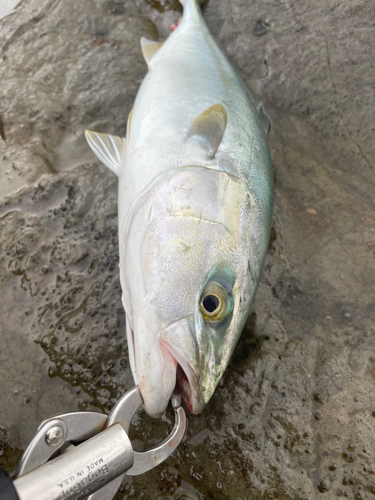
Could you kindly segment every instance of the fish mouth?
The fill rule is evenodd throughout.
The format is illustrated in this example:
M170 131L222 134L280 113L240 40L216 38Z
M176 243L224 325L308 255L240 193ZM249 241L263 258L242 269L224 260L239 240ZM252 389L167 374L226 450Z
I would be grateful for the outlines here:
M192 392L190 383L185 373L180 364L177 363L176 377L176 381L175 392L180 393L186 404L189 410L193 412Z
M158 335L159 351L164 364L163 375L150 378L150 374L144 375L137 368L137 355L134 331L129 322L127 322L127 334L129 353L129 357L135 383L138 385L144 404L146 412L152 417L156 418L160 417L167 406L173 392L180 394L189 409L192 413L197 414L201 412L205 405L204 395L201 389L198 368L194 370L191 365L199 367L199 354L196 348L190 350L190 353L183 352L177 345L174 345L173 339L166 340L163 336L167 329L160 330ZM166 380L168 388L165 385Z
M163 343L168 350L170 355L176 360L176 380L175 391L181 394L188 408L192 413L197 414L201 412L205 405L204 399L200 387L199 378L187 360L180 355L170 344L164 341Z

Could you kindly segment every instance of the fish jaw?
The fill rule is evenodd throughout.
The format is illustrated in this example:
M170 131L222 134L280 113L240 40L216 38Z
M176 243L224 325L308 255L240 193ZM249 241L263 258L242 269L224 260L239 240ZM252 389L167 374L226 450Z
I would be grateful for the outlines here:
M163 329L160 335L160 341L165 347L176 362L176 390L180 392L188 408L192 413L197 414L201 412L205 405L204 396L201 390L199 372L199 351L195 335L194 326L194 316L189 316L171 324L167 328Z
M150 336L144 333L150 333L150 325L149 316L146 316L140 315L134 318L135 339L134 348L135 367L138 386L141 394L146 412L152 417L157 418L161 417L167 406L176 384L176 376L177 362L162 342L159 342L159 336L156 332L160 330L157 326Z

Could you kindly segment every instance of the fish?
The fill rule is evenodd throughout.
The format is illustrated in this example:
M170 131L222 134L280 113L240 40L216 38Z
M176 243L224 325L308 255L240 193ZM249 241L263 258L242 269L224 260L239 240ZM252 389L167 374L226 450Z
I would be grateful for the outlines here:
M139 386L146 412L153 417L161 417L174 390L180 392L190 411L198 415L211 398L228 364L249 315L264 265L271 230L273 195L273 177L271 159L266 136L270 124L264 107L253 97L208 30L198 0L182 0L183 16L177 27L163 43L141 38L141 50L148 67L129 116L125 138L86 130L87 141L98 158L118 176L118 215L120 276L130 363L135 383Z

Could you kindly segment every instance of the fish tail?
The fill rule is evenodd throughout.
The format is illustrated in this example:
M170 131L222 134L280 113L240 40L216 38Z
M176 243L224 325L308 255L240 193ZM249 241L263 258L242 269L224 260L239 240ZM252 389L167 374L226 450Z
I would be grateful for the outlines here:
M203 4L205 0L179 0L181 4L182 4L184 8L190 3L196 4L199 5Z

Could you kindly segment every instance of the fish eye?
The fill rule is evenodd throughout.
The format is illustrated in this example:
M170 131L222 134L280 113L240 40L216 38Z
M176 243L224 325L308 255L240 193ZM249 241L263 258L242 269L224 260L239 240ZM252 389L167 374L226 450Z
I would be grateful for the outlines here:
M219 308L220 304L220 300L217 296L209 294L205 296L202 302L205 311L211 314L213 313Z
M232 311L232 297L223 286L216 282L209 282L203 291L200 302L200 309L204 319L209 322L220 322Z

